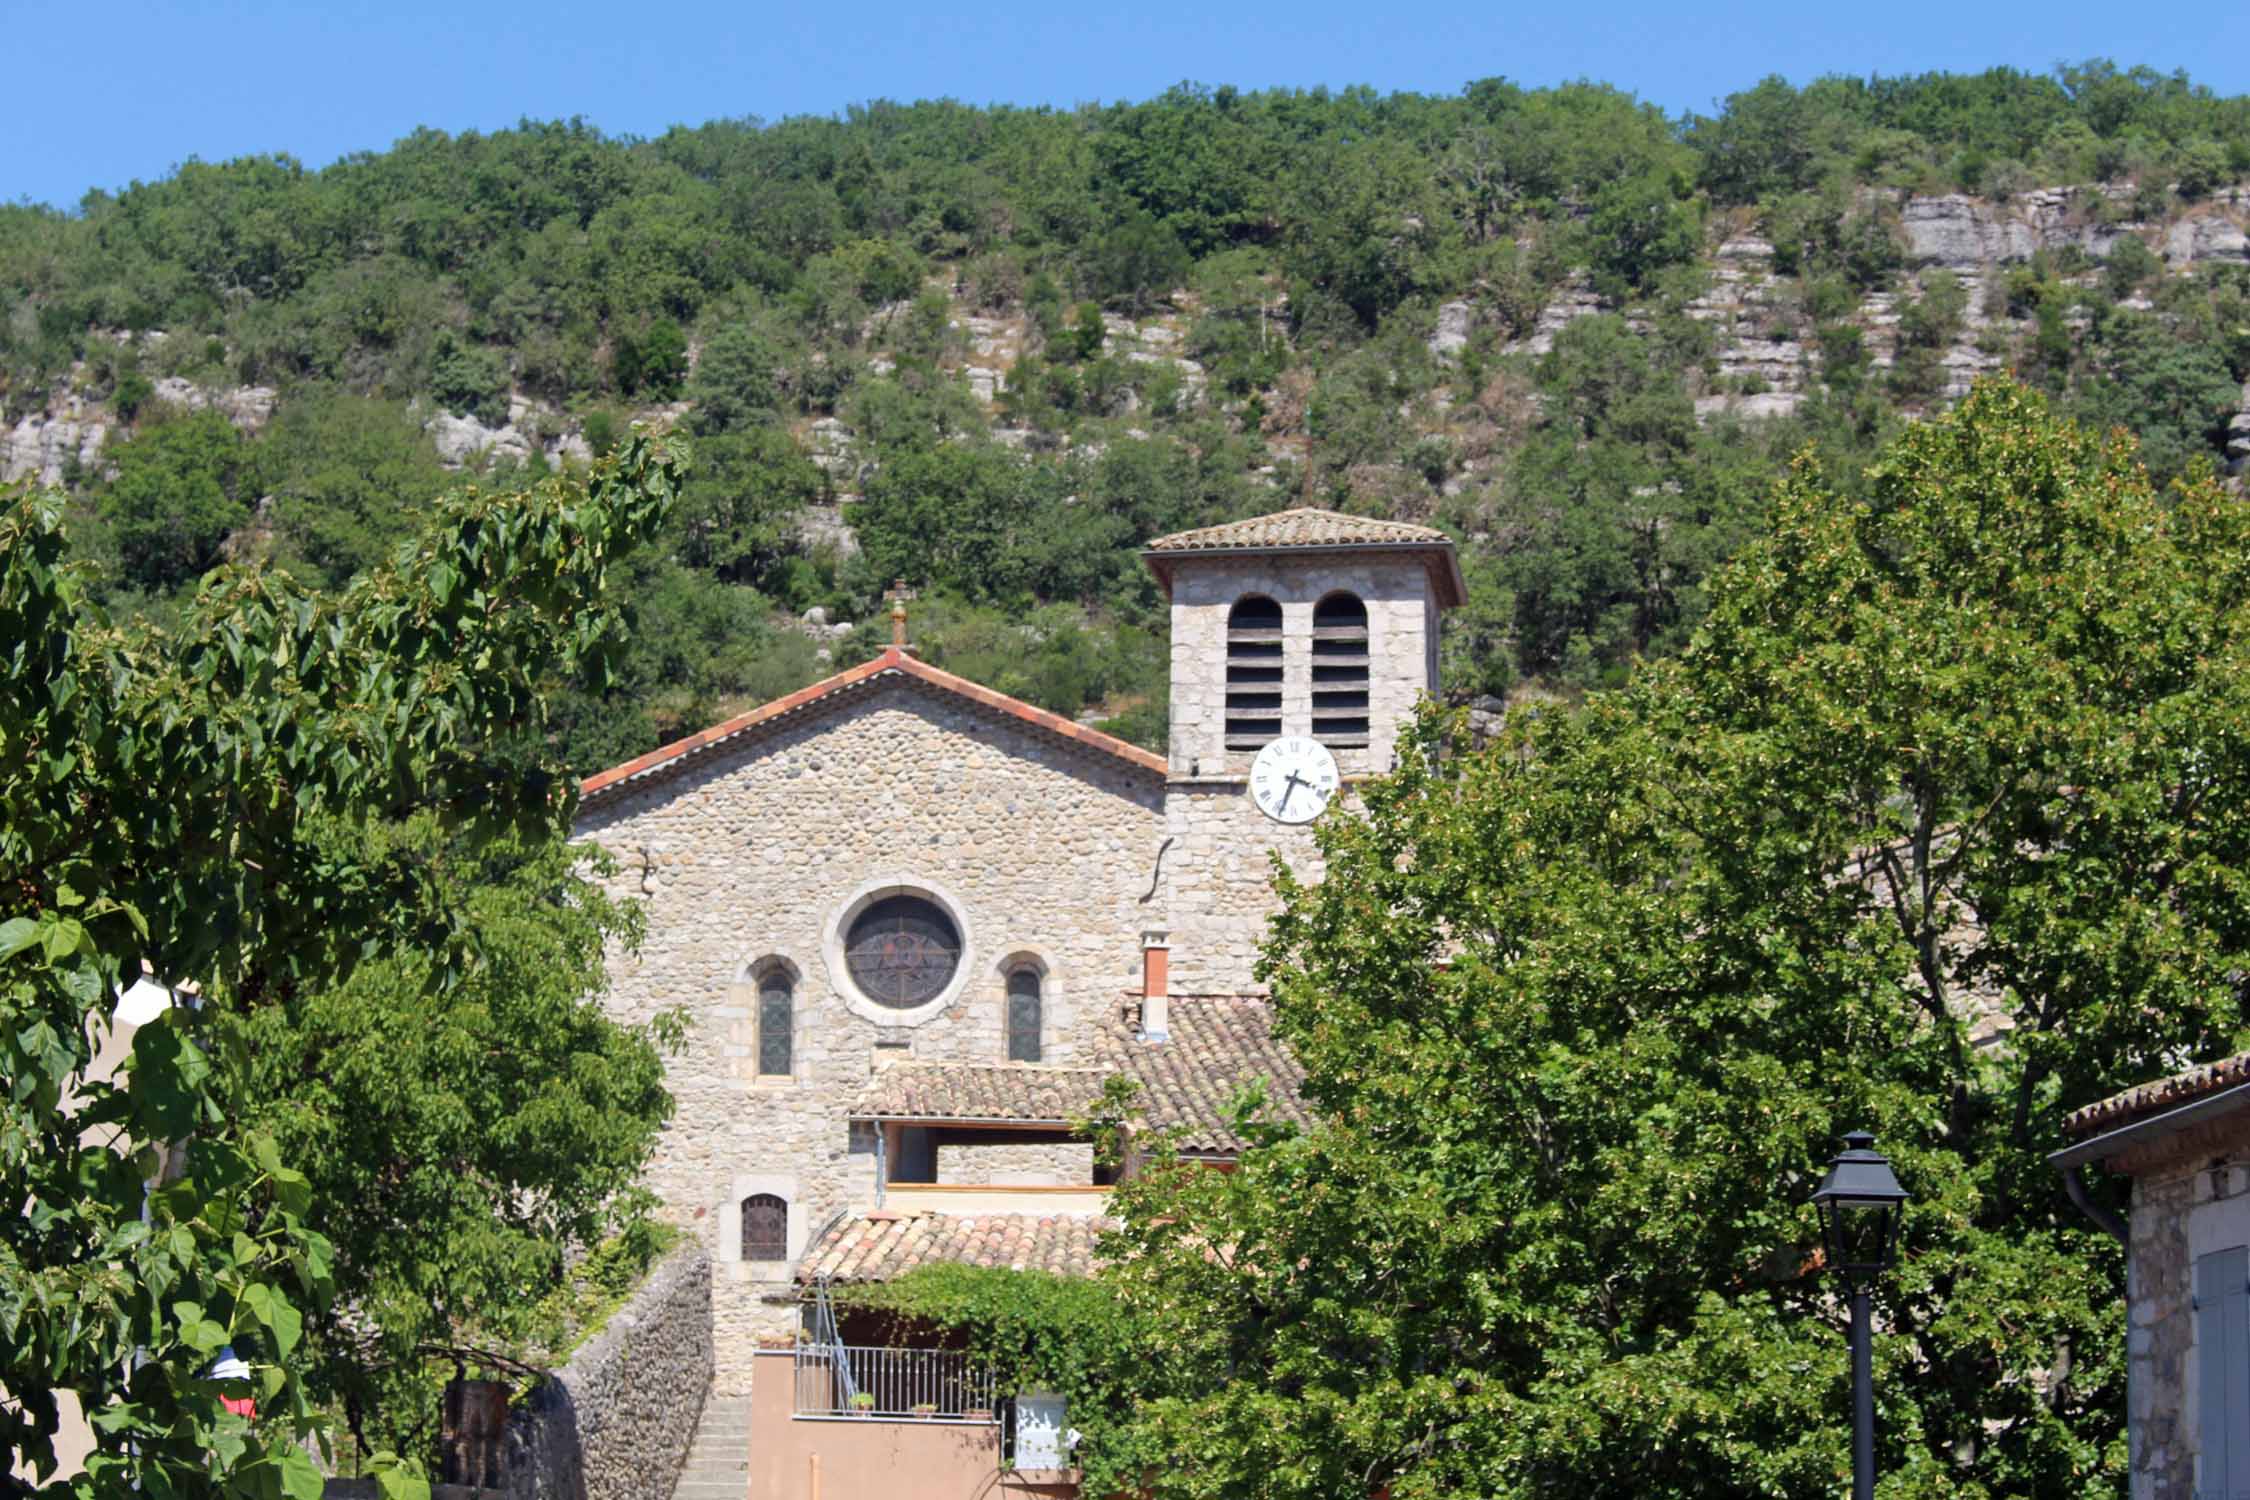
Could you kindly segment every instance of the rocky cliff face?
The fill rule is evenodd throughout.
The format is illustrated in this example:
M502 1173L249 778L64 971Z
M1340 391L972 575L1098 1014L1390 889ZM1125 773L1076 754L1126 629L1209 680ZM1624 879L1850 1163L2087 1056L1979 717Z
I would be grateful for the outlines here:
M2204 200L2169 222L2149 223L2113 218L2124 197L2049 188L1997 202L1958 194L1908 198L1897 204L1897 228L1908 270L1898 290L1870 295L1848 319L1864 331L1871 368L1887 371L1900 356L1898 302L1939 270L1957 277L1968 298L1959 335L1940 356L1939 404L1959 399L1977 376L2003 366L2003 348L2022 331L2013 319L1993 316L1991 291L2004 271L2041 253L2077 252L2089 260L2106 259L2127 236L2138 238L2178 276L2208 263L2250 263L2250 190L2238 189ZM1795 280L1774 275L1772 245L1746 233L1723 240L1712 256L1708 288L1686 310L1717 328L1716 369L1695 397L1699 416L1769 417L1791 412L1820 376L1811 320L1797 303ZM1559 330L1577 317L1606 310L1586 286L1567 286L1543 309L1533 330L1509 349L1544 354ZM2243 414L2235 419L2230 455L2238 466L2250 461L2250 387L2246 387ZM1466 341L1442 322L1432 350Z
M2192 274L2200 265L2250 262L2250 188L2237 188L2200 201L2161 223L2132 221L2126 190L2045 189L1996 200L1952 194L1889 200L1864 194L1863 206L1889 216L1907 268L1894 289L1870 295L1842 320L1860 328L1868 364L1880 373L1900 358L1900 306L1940 270L1957 277L1968 298L1958 334L1940 354L1931 405L1957 400L1979 374L1999 368L2023 331L1992 293L2007 269L2043 252L2103 260L2127 237L2138 238L2175 275ZM1698 416L1755 419L1788 414L1820 380L1820 358L1797 278L1775 273L1773 246L1750 232L1723 237L1709 256L1707 286L1684 310L1714 328L1713 358L1692 391ZM118 420L108 404L85 397L77 378L60 384L41 408L0 432L0 480L32 475L48 485L96 472ZM456 467L541 456L552 464L591 456L576 420L517 395L497 428L439 409L424 424L442 461ZM1028 343L1025 317L961 309L952 324L956 348L942 363L995 413ZM1208 373L1180 350L1195 309L1189 302L1147 319L1105 318L1105 353L1131 362L1176 370L1184 403L1200 399ZM831 416L810 424L798 434L837 492L804 520L807 538L849 549L840 506L855 497L867 472L847 424ZM267 387L202 388L175 377L158 382L154 399L189 408L217 407L248 432L264 424L278 399ZM1504 347L1503 353L1542 355L1573 319L1609 310L1584 281L1558 287L1525 335ZM1471 344L1482 310L1470 300L1441 305L1428 347L1441 359L1457 359ZM2250 467L2250 385L2228 449L2237 470ZM1276 456L1291 457L1302 440L1291 431L1267 433ZM1000 426L994 436L1020 447L1039 440L1032 432ZM678 405L641 412L641 419L665 424L685 410ZM889 360L878 354L867 367L876 378L889 373Z

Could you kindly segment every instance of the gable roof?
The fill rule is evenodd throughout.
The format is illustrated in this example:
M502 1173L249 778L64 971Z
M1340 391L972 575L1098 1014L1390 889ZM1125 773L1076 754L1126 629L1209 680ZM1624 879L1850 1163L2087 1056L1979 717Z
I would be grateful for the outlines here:
M1102 1033L1097 1050L1105 1064L1139 1084L1136 1102L1151 1127L1178 1129L1177 1149L1192 1155L1233 1156L1250 1145L1231 1125L1232 1101L1241 1086L1258 1078L1266 1081L1265 1119L1304 1127L1313 1119L1301 1095L1305 1070L1274 1033L1271 1002L1262 995L1171 995L1166 1042L1149 1042L1139 1036L1140 1008L1136 999Z
M1040 732L1123 761L1141 771L1161 777L1167 773L1165 757L932 666L893 645L868 662L584 779L580 785L581 803L594 802L624 787L680 770L692 759L772 724L827 703L841 695L884 680L901 679L969 700Z
M1022 1063L979 1063L899 1061L883 1067L854 1101L847 1116L853 1120L949 1121L1061 1125L1086 1112L1098 1099L1109 1069Z
M837 1282L876 1282L890 1280L922 1265L945 1262L1014 1270L1039 1270L1061 1275L1084 1276L1096 1266L1095 1245L1101 1233L1116 1226L1115 1220L1096 1215L956 1214L879 1210L846 1216L827 1229L801 1257L795 1279L803 1285L826 1279Z
M1452 540L1438 529L1391 520L1362 517L1315 507L1297 507L1271 514L1161 536L1145 544L1142 557L1169 594L1174 566L1186 557L1313 551L1394 551L1423 553L1441 607L1463 604L1466 591Z

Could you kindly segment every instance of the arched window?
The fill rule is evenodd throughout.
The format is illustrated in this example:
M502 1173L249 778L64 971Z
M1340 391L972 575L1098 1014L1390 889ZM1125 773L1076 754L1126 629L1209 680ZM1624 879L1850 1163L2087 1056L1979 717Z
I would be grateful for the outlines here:
M1370 740L1369 697L1370 639L1368 616L1364 603L1352 593L1340 591L1323 596L1314 609L1312 652L1312 736L1333 746L1364 747Z
M1230 749L1254 749L1281 735L1283 660L1282 610L1278 603L1262 595L1248 595L1234 603L1228 619L1224 746Z
M760 1076L789 1077L793 1070L794 997L792 975L784 968L774 963L760 974L757 981L757 1068Z
M741 1259L748 1261L775 1261L788 1259L788 1207L785 1200L776 1195L761 1193L744 1198L741 1205Z
M1010 971L1007 978L1007 1003L1006 1014L1007 1055L1010 1061L1040 1062L1042 1056L1043 1008L1041 978L1039 971L1027 964Z

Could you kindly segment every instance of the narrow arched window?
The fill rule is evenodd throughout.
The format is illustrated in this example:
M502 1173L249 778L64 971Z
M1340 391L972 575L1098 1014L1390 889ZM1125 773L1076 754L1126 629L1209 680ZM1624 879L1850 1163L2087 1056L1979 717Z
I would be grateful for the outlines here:
M1260 594L1240 598L1231 609L1228 620L1225 707L1225 746L1230 749L1255 749L1280 735L1282 726L1283 620L1280 604Z
M1338 747L1366 747L1370 738L1370 630L1365 603L1349 592L1337 591L1324 596L1315 607L1313 619L1312 665L1312 731L1315 738Z
M1036 969L1026 966L1012 970L1008 975L1006 1021L1008 1057L1011 1061L1039 1062L1042 1057L1043 1000L1040 975Z
M794 1014L792 979L787 971L775 965L758 978L757 1019L757 1045L758 1073L762 1076L788 1077L792 1074Z
M785 1200L776 1195L760 1193L745 1198L741 1205L741 1259L749 1261L775 1261L788 1259L788 1207Z

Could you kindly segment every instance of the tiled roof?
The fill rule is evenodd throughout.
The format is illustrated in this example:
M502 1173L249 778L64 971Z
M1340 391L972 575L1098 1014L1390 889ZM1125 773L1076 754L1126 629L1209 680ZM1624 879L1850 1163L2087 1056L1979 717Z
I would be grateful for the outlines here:
M2131 1088L2115 1096L2072 1112L2064 1119L2063 1130L2066 1137L2080 1139L2113 1130L2250 1081L2250 1051Z
M1311 1120L1300 1093L1305 1071L1273 1032L1271 1002L1259 995L1175 995L1169 999L1168 1040L1158 1043L1139 1040L1139 1003L1131 1003L1101 1037L1101 1060L1140 1084L1136 1101L1151 1127L1182 1129L1177 1148L1188 1153L1232 1155L1248 1145L1231 1127L1231 1103L1241 1085L1262 1077L1266 1084L1265 1118L1303 1126Z
M992 1064L900 1061L883 1068L852 1103L850 1119L961 1120L1048 1123L1067 1121L1085 1113L1098 1097L1109 1069L1050 1066L1017 1062Z
M1449 537L1436 529L1395 521L1361 517L1319 508L1301 507L1261 516L1162 536L1145 544L1148 552L1311 547L1405 546L1452 547Z
M1005 1214L961 1215L926 1212L904 1213L880 1209L842 1219L810 1246L800 1261L796 1280L807 1285L824 1277L837 1282L885 1282L924 1264L955 1263L1015 1270L1041 1270L1063 1275L1086 1275L1095 1265L1094 1246L1098 1236L1115 1222L1098 1216Z
M897 676L967 699L1038 730L1118 759L1158 776L1166 775L1166 761L1162 756L929 665L893 646L868 662L585 779L580 785L581 801L592 802L623 787L679 767L693 757L878 679Z
M1402 522L1359 517L1324 509L1301 507L1239 521L1171 534L1148 542L1141 556L1169 594L1174 566L1196 555L1312 549L1377 550L1420 554L1438 603L1445 608L1465 603L1465 584L1452 541L1440 530Z
M867 1084L849 1110L852 1119L947 1120L1036 1123L1066 1122L1086 1113L1099 1097L1105 1078L1120 1073L1139 1084L1134 1104L1153 1129L1179 1129L1178 1148L1192 1154L1233 1155L1247 1145L1231 1127L1231 1103L1240 1087L1256 1078L1266 1081L1267 1119L1303 1125L1311 1118L1299 1094L1304 1071L1273 1033L1271 1005L1262 995L1171 996L1167 1040L1159 1043L1140 1040L1140 1001L1134 996L1099 1034L1094 1066L1068 1067L1014 1063L904 1061L888 1065Z

